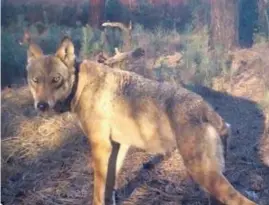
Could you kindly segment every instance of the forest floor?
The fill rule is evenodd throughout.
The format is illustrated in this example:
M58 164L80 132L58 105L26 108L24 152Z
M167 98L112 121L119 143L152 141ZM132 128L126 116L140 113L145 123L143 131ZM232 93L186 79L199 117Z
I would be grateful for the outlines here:
M1 95L1 123L1 201L3 205L62 204L91 204L92 195L93 175L90 150L87 139L79 129L75 118L72 114L67 113L47 119L37 116L33 108L33 101L27 86L23 85L2 90ZM268 121L267 101L265 101L265 89L269 90L266 78L269 72L268 59L269 47L267 43L266 46L249 49L234 51L234 75L228 79L221 76L216 78L212 88L197 86L191 88L202 96L232 125L232 139L226 163L226 170L225 174L231 183L242 193L262 205L269 205L269 169L261 161L259 153L259 142L261 137L265 138ZM168 159L150 155L139 149L132 148L126 158L118 180L120 187L118 191L119 201L123 204L142 204L149 205L166 204L199 205L208 204L207 195L192 180L187 173L179 153L175 150ZM145 163L156 159L156 164L150 169L146 169Z

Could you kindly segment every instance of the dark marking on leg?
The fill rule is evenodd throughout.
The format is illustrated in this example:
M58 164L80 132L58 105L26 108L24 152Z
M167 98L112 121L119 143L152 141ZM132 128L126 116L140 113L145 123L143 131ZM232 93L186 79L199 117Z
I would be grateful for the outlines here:
M119 151L120 145L119 143L112 141L112 151L109 160L107 173L107 177L105 191L105 205L110 205L113 195L114 188L115 184L116 176L116 170L117 156Z

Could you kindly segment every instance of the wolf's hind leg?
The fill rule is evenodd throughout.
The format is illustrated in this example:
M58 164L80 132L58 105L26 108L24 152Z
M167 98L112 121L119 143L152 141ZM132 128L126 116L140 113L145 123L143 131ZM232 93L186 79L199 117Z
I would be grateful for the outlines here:
M116 176L114 188L112 199L113 200L113 204L116 204L117 198L116 193L117 188L118 190L118 182L117 178L122 166L127 153L128 153L129 147L131 146L123 144L119 144L119 148L118 153L116 159Z
M177 133L182 135L178 140L178 144L179 150L183 158L186 167L189 173L196 182L204 189L216 198L220 202L229 205L254 205L255 203L249 200L244 196L237 191L228 181L222 173L224 166L224 161L222 145L221 140L216 131L214 127L206 123L201 124L191 125L182 126L185 128Z

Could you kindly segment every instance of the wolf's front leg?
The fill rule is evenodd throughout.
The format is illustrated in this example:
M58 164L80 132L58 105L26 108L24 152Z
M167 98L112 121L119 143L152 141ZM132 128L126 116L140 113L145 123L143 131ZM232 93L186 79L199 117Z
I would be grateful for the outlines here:
M98 136L98 140L92 140L91 143L92 154L93 162L92 160L94 172L94 182L93 201L93 205L107 205L109 204L111 199L108 198L109 194L112 197L114 183L112 180L112 185L109 186L110 187L112 186L112 190L110 190L106 189L108 172L108 168L109 160L112 150L112 145L110 141L108 135L105 139L102 137Z
M94 173L94 192L93 205L112 205L110 204L116 205L115 198L115 190L114 192L116 179L124 160L126 153L128 152L129 146L125 145L120 145L119 143L111 141L111 136L103 137L96 135L96 137L90 139L92 152Z

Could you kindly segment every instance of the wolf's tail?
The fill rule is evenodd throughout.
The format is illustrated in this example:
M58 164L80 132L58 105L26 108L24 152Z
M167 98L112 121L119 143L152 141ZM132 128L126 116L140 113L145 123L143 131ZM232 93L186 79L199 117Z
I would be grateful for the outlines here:
M222 142L224 153L224 157L226 158L228 146L229 146L229 140L231 136L231 125L227 122L225 122L221 116L215 111L214 112L213 108L207 106L206 109L204 109L205 118L207 119L208 123L212 125L216 130Z

